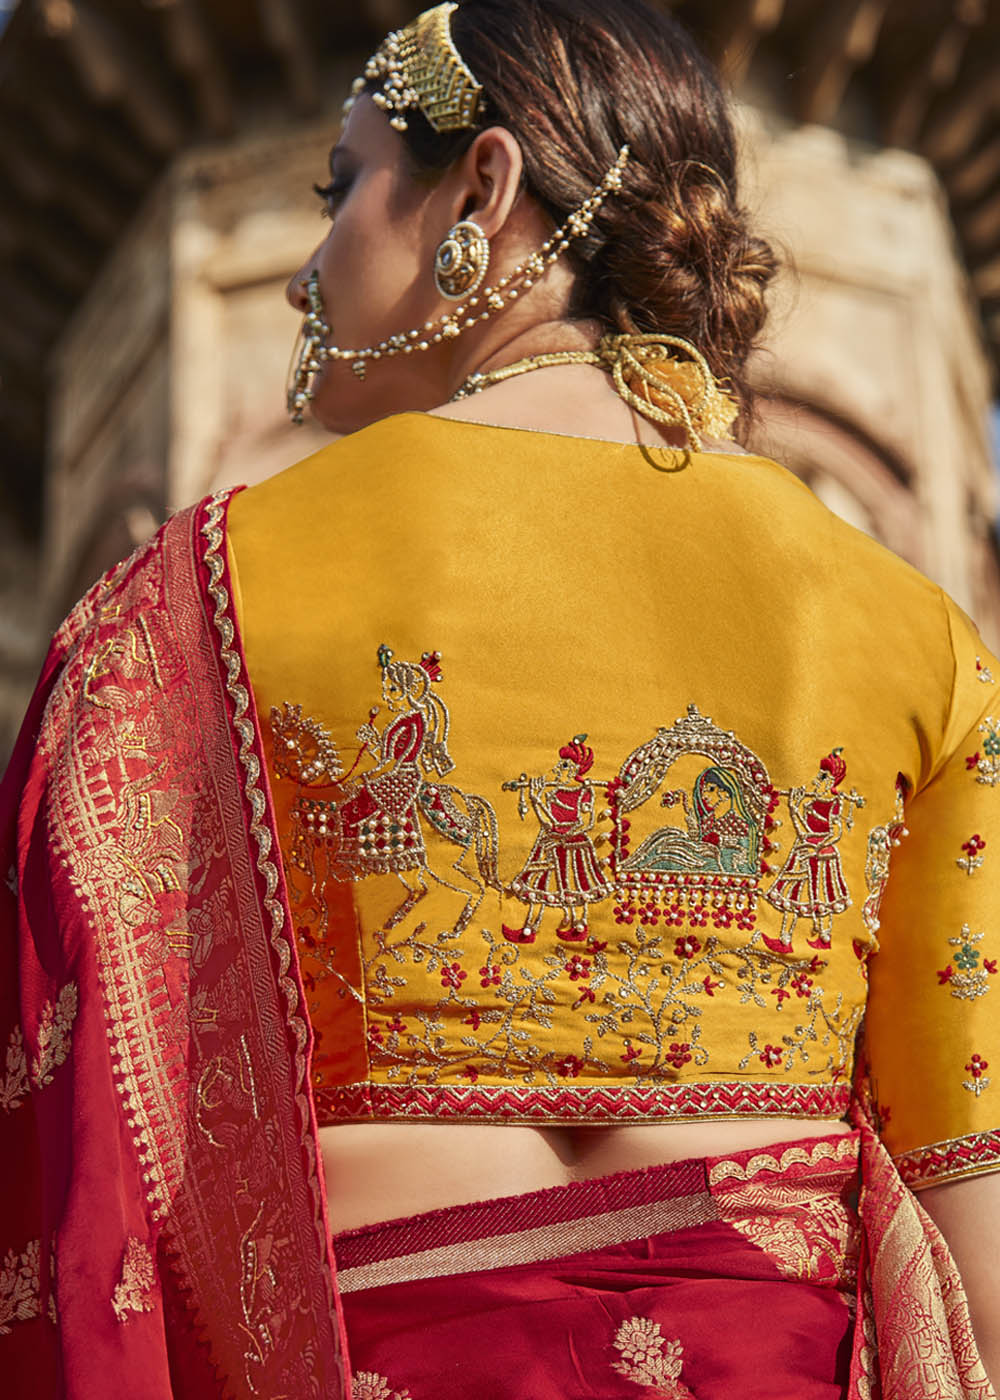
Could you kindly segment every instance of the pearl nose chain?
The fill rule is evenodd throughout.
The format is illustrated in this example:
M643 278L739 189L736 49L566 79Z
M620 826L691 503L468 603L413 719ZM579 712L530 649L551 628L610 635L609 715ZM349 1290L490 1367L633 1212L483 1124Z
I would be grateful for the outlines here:
M595 216L609 194L620 191L630 152L628 145L623 145L614 163L588 197L532 255L494 283L479 290L460 305L436 319L425 322L422 328L398 333L363 349L344 349L329 343L333 333L326 321L317 271L313 270L306 287L309 304L302 325L287 389L287 407L293 423L302 424L305 408L314 395L314 377L326 362L347 361L360 381L365 379L370 362L430 350L434 345L453 339L504 309L537 282L573 241L587 236Z

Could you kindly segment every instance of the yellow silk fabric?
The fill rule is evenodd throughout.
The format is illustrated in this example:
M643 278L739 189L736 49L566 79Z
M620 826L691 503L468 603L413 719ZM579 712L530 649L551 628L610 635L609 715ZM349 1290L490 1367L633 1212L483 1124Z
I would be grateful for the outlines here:
M689 1113L825 1113L816 1091L850 1080L856 1034L867 997L867 1051L886 1144L924 1180L990 1169L1000 1096L1000 919L1000 670L963 614L928 580L834 516L782 467L758 457L661 451L403 414L342 440L233 500L229 528L230 559L285 861L303 975L317 1039L313 1067L321 1118L439 1116L614 1121ZM304 776L322 729L326 768ZM880 854L891 848L891 872L882 903ZM946 1143L929 1175L922 1149ZM896 791L905 795L906 836L901 835Z

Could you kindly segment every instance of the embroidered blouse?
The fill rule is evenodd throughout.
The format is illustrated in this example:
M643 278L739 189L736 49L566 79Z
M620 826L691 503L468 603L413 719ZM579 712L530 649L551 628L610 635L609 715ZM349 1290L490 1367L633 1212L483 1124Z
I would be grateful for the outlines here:
M313 1034L312 1079L320 1123L376 1118L548 1123L657 1122L686 1115L841 1117L859 1056L866 1065L883 1138L911 1186L1000 1168L1000 906L1000 671L967 618L934 584L828 511L792 474L764 458L657 450L401 414L344 439L232 501L229 562L265 748Z

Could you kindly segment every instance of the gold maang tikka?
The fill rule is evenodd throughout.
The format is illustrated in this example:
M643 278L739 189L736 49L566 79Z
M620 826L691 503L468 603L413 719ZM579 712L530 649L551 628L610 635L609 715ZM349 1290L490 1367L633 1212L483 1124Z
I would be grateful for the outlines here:
M365 349L344 349L328 343L332 333L325 319L317 271L312 272L307 284L309 309L304 318L299 345L288 385L287 404L293 423L302 424L305 407L313 396L313 376L329 361L348 361L358 379L365 379L368 363L429 350L435 345L453 339L502 310L533 286L574 240L587 236L596 214L609 194L622 188L624 170L629 160L629 146L623 145L614 164L584 202L574 210L536 252L490 286L485 287L451 311L417 329L401 332Z

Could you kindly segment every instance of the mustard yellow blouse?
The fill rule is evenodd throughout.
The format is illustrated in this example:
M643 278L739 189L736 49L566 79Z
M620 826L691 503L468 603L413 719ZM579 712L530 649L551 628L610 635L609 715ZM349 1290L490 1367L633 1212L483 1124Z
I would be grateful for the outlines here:
M315 1038L312 1073L320 1120L443 1118L495 1122L652 1122L688 1115L840 1117L846 1109L858 1049L866 1060L882 1135L913 1186L1000 1168L1000 669L963 613L927 579L834 516L782 467L758 457L671 452L401 414L342 440L232 502L228 542Z

